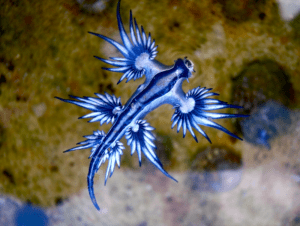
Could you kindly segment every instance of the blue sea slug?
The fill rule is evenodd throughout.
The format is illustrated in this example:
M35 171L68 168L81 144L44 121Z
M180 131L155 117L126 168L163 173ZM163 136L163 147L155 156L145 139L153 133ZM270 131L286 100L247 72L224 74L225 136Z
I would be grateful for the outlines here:
M105 185L107 180L108 176L112 176L116 163L120 168L120 158L123 152L124 147L120 140L124 135L127 140L127 144L131 147L131 154L137 152L140 166L142 153L164 174L175 181L177 181L165 171L155 152L156 147L154 143L155 138L151 132L154 128L149 125L144 118L147 114L162 105L167 104L173 105L175 111L172 117L172 129L177 123L177 132L182 128L184 138L188 130L197 142L193 127L210 142L209 138L199 125L212 127L220 130L239 140L240 138L212 120L226 118L243 117L246 115L210 112L208 111L229 108L240 108L240 106L231 105L225 102L209 97L219 95L204 87L198 87L185 93L182 89L182 85L183 81L188 80L194 71L192 62L186 58L176 60L174 65L167 66L155 60L157 52L157 47L152 39L150 34L147 36L143 28L140 30L135 19L133 20L131 10L130 13L130 40L124 28L120 14L120 0L117 7L117 18L119 30L123 45L103 35L90 32L89 33L101 38L117 48L124 57L110 57L110 61L96 56L96 58L110 65L115 66L114 68L102 68L109 71L123 73L118 84L125 79L128 81L138 79L145 75L146 79L137 89L126 103L122 105L120 99L106 93L105 95L95 94L98 97L83 97L69 96L75 100L57 98L65 102L74 104L92 111L92 112L80 118L92 118L89 122L112 123L110 130L106 133L103 131L94 131L92 135L84 136L86 140L77 144L79 145L64 152L91 148L90 163L87 181L90 197L95 207L100 210L95 198L93 186L93 179L95 174L103 163L108 160L107 168L105 178Z

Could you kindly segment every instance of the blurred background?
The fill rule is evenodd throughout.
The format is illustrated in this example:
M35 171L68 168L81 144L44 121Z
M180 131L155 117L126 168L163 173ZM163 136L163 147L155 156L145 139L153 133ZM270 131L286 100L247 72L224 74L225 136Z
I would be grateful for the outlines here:
M191 0L137 1L121 0L121 14L125 29L129 30L129 10L131 9L138 24L151 34L159 46L156 60L171 66L177 58L187 57L194 63L196 72L183 87L185 91L201 86L211 88L220 95L218 99L245 107L238 111L230 110L226 112L233 113L251 114L246 120L216 120L223 126L244 139L244 141L237 140L215 129L204 128L212 141L212 145L198 133L198 144L189 133L185 139L171 127L172 106L160 107L145 118L155 129L157 152L166 170L180 182L171 181L144 159L140 168L136 154L131 157L129 146L124 151L120 169L116 169L113 177L108 180L107 185L103 185L106 165L102 166L95 178L95 192L101 211L96 211L87 192L86 179L89 163L89 149L63 154L64 150L74 147L83 137L98 129L108 131L110 125L101 126L77 118L88 113L87 110L61 102L53 97L68 98L68 95L87 96L106 92L120 97L123 105L144 80L117 83L122 74L101 70L105 64L93 57L94 55L104 58L121 56L114 47L100 39L87 33L89 31L102 34L121 43L116 18L117 0L61 0L55 1L1 0L0 39L0 225L184 225L192 226L225 225L300 225L300 97L300 0Z

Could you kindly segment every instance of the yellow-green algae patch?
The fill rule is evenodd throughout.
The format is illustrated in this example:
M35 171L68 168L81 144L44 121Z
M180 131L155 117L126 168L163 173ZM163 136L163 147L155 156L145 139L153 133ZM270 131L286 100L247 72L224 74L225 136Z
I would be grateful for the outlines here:
M119 55L113 47L96 37L89 35L87 31L96 32L120 41L115 13L117 1L110 1L102 14L89 14L82 11L75 1L3 1L1 8L0 72L2 77L0 87L0 192L12 194L24 200L29 200L36 204L50 206L85 187L89 161L89 149L65 154L61 153L83 139L81 136L91 134L93 130L100 129L98 123L87 124L85 120L76 119L89 111L55 100L55 96L66 98L70 94L78 96L92 96L94 92L114 94L121 97L123 105L142 81L116 84L122 74L100 70L104 64L93 58L93 54L106 58ZM290 75L295 91L296 99L299 98L300 87L299 76L300 72L299 45L293 38L293 33L289 25L280 21L275 0L266 0L264 6L256 8L247 21L233 21L227 18L221 1L211 0L195 1L140 1L134 4L130 1L122 0L121 13L126 29L128 29L129 9L132 9L139 25L143 25L146 31L151 33L159 46L157 59L163 63L171 65L177 58L187 56L194 62L196 72L190 82L184 84L184 91L200 86L213 87L214 91L220 93L220 99L227 101L231 100L232 77L237 76L245 65L254 60L264 58L272 59L284 67ZM181 131L178 135L175 129L171 130L170 120L174 110L168 106L154 111L146 118L160 137L168 137L172 144L172 151L168 158L171 162L169 167L177 171L189 169L192 156L210 144L198 134L199 144L189 135L183 139ZM231 138L227 135L214 129L204 128L215 146L225 145L238 154L244 143ZM220 120L220 124L232 131L233 127L230 120ZM130 159L125 156L122 160L122 167L130 164L123 160ZM138 161L135 155L132 160L135 166ZM104 125L101 129L108 131L109 125ZM260 13L264 13L265 17L259 17ZM127 148L126 155L131 153Z

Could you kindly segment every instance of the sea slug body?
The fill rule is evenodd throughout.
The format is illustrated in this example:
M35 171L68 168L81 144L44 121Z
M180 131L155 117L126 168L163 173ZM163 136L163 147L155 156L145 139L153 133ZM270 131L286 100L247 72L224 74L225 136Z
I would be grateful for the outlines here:
M225 102L210 97L219 95L204 87L198 87L191 90L186 93L182 90L182 85L183 81L188 80L194 71L192 62L185 57L184 59L178 58L173 65L167 66L155 60L157 52L157 47L152 39L150 34L147 36L143 28L139 29L136 20L132 18L132 14L130 10L130 40L124 28L120 14L120 0L117 7L117 18L119 30L123 45L105 36L91 32L88 33L101 38L117 48L124 57L110 57L110 60L97 57L96 58L110 65L115 66L114 68L102 68L109 71L123 73L118 84L125 79L128 81L138 79L145 75L146 79L138 88L124 105L121 104L121 100L113 95L105 94L106 95L96 94L97 97L81 97L71 96L74 100L57 98L65 102L74 104L92 111L92 112L80 118L92 118L89 122L112 123L110 130L106 133L103 131L94 131L92 135L84 136L87 140L79 142L77 146L66 151L66 152L75 150L91 148L90 158L91 158L87 180L88 188L90 197L95 207L100 210L95 198L93 186L93 179L95 174L103 163L108 160L107 168L105 178L105 185L107 180L108 176L112 176L116 163L120 168L120 159L125 148L120 140L124 135L127 140L127 144L131 147L131 154L137 152L140 166L142 153L164 174L175 181L177 181L164 170L163 166L155 152L156 147L154 143L155 138L151 131L154 129L144 118L150 112L164 104L169 104L173 106L175 111L171 119L173 121L172 128L177 124L177 132L182 128L184 138L188 130L197 142L197 138L193 130L193 128L206 138L210 142L209 138L199 125L212 127L220 130L239 140L240 138L212 120L215 119L245 117L246 115L211 112L209 111L230 108L242 108L239 106L231 105Z

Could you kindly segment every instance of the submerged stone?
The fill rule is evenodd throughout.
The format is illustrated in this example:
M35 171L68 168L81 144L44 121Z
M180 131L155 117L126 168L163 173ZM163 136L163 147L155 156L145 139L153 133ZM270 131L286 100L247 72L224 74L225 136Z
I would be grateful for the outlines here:
M269 59L263 60L256 60L251 62L246 66L237 77L233 79L233 84L232 91L233 89L232 99L232 103L236 105L243 106L243 108L235 110L239 114L247 114L251 115L256 112L259 107L270 100L273 100L284 105L285 106L290 107L296 102L295 97L295 92L289 75L285 71L283 67L276 62ZM242 128L241 124L244 119L238 118L236 120L237 124L236 126L238 131L242 133ZM262 131L258 131L261 137L263 137L267 135L264 130L260 130Z
M244 137L246 141L255 145L262 145L269 149L271 148L269 142L273 138L280 134L286 133L288 129L291 124L290 110L284 106L274 101L269 101L260 107L257 112L253 114L248 118L241 122L241 125Z
M240 156L236 155L233 151L223 147L222 148L216 147L209 147L198 154L193 161L191 168L193 171L188 174L186 181L190 187L192 191L222 192L225 192L233 189L240 183L242 175L242 161Z

